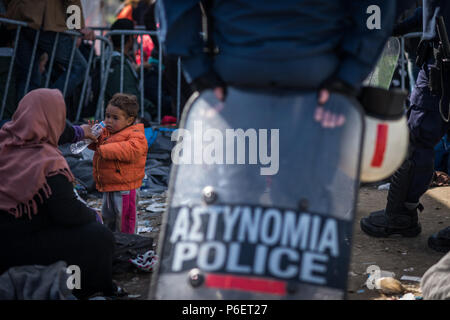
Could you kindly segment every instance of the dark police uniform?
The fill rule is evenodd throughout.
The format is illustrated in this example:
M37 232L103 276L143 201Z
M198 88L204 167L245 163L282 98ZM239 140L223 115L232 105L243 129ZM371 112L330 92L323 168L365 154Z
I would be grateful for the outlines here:
M420 197L426 192L432 179L434 170L434 148L449 128L449 123L443 120L447 115L449 100L448 96L430 89L430 71L437 62L435 55L437 51L439 42L436 27L436 17L443 16L447 30L450 30L450 2L445 0L424 0L423 7L424 24L423 29L422 46L423 50L419 50L422 56L423 60L416 84L410 99L410 107L408 111L408 124L410 131L410 151L407 159L403 164L401 168L396 171L391 180L391 185L388 196L388 202L385 210L375 212L361 220L361 227L368 235L383 237L395 234L399 234L406 237L412 237L417 235L422 231L418 219L418 210L424 210L419 201ZM430 247L442 251L447 251L450 246L450 228L446 228L437 235L433 235L429 240ZM450 82L444 77L443 86L449 86ZM443 107L443 116L439 110L440 102ZM441 75L437 74L439 80Z
M318 0L314 1L304 0L225 0L203 1L212 5L208 15L214 23L213 40L219 51L212 60L204 51L204 45L200 34L202 30L200 0L163 0L157 2L157 14L161 23L162 41L166 54L182 57L183 69L189 84L207 75L215 74L228 85L262 87L291 87L314 90L332 79L357 89L373 68L392 30L395 19L396 0ZM370 16L366 10L372 5L378 5L381 13L381 29L369 29L366 24Z

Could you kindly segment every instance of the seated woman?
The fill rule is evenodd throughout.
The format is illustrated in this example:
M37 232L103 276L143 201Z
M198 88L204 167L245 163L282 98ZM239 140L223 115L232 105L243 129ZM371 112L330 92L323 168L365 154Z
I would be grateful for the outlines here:
M107 296L114 295L117 289L112 280L112 262L115 241L113 235L108 229L98 222L96 212L78 201L73 191L73 176L66 161L57 147L59 139L65 127L66 109L63 97L58 89L37 89L29 93L21 100L12 120L4 125L0 131L0 274L14 266L29 265L48 265L61 260L70 265L78 265L81 271L81 289L74 289L73 294L79 298L85 298L95 293L102 293Z

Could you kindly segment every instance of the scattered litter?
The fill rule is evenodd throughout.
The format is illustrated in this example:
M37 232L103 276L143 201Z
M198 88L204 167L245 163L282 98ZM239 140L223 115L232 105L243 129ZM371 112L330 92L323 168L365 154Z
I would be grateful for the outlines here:
M407 281L421 282L421 277L408 276L404 275L400 278L400 280Z
M76 196L77 200L78 200L84 204L85 205L87 205L86 201L83 200L75 188L73 188L73 190Z
M146 252L146 253L142 255L138 255L135 259L130 259L129 262L133 264L137 268L142 271L148 272L152 272L158 262L159 258L155 253L155 252L151 250Z
M388 271L384 270L380 270L379 277L380 278L395 278L395 273L393 272ZM366 275L367 273L369 278L370 276L370 272L366 271Z
M401 282L391 277L381 277L383 278L376 279L375 284L377 289L381 290L383 293L388 294L400 294L406 291Z
M412 267L405 269L402 271L406 272L410 272L414 271L414 268Z
M138 294L136 295L128 295L128 298L133 299L135 299L140 297L142 296Z
M153 202L152 200L141 200L143 201L139 201L138 204L138 205L142 205L149 204Z
M151 227L151 221L147 221L149 220L145 221L141 221L139 222L139 226L147 227Z
M408 293L404 295L398 300L416 300L415 296L413 295L415 294L410 293Z
M153 228L151 227L138 227L138 233L147 233L152 232Z
M351 271L347 274L350 276L356 276L359 274L357 274L352 271Z
M359 290L358 289L357 294L365 293L364 292L366 291L363 289Z
M378 190L389 190L390 186L390 183L385 183L387 184L383 184L378 187Z
M418 300L423 300L423 297L421 296L416 296L415 299Z
M163 212L167 209L165 209L166 205L163 203L153 203L153 204L147 207L146 206L146 211L155 212Z
M160 217L162 213L163 212L146 212L142 214L147 218L154 217Z
M387 277L395 278L395 273L393 272L382 270L381 271L380 276L383 277L389 278Z

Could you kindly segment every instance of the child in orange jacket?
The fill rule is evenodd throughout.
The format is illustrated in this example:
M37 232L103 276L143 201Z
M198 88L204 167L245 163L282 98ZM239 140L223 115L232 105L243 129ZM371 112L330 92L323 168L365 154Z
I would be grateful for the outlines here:
M105 128L96 143L91 144L89 148L95 151L93 162L93 172L97 190L103 193L102 217L105 225L113 231L118 231L131 234L136 233L136 190L141 186L145 173L145 169L148 147L143 124L135 124L139 108L136 96L118 93L114 95L107 105L105 116Z

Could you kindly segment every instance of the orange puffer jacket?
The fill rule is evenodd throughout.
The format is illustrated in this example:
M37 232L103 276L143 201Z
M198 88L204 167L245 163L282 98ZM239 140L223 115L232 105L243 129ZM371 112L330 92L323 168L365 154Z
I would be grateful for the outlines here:
M95 151L93 162L93 171L96 184L97 190L101 192L124 191L136 189L140 187L145 174L145 166L147 155L148 147L143 124L137 124L126 128L112 135L105 129L99 138L97 144L92 144L88 147Z

